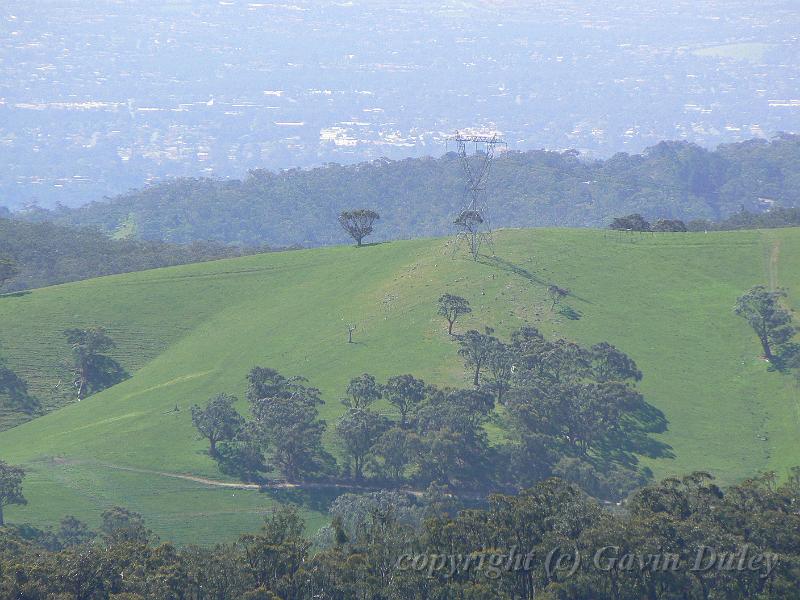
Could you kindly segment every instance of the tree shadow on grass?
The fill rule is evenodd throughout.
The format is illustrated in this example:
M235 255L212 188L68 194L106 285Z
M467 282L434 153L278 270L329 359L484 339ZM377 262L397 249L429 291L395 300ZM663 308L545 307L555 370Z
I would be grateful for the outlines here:
M0 359L0 406L3 406L13 411L18 411L30 416L40 412L41 405L38 399L30 395L26 382L20 378L17 374L3 364L2 359Z
M620 428L608 435L598 446L597 458L601 463L610 462L616 462L630 466L638 465L638 456L644 456L650 458L675 458L675 454L669 444L653 438L650 434L660 434L668 431L668 420L661 410L645 402L642 406L624 416Z
M329 510L331 504L337 497L349 491L345 489L327 488L322 488L302 489L298 488L290 489L282 489L262 487L261 492L269 497L276 502L283 504L290 504L307 509L325 513Z
M87 382L87 388L90 395L102 391L130 378L131 376L122 365L112 358L104 355L96 355L93 360L92 367L92 376Z
M512 262L497 256L487 256L481 255L478 261L479 263L498 268L505 271L515 274L533 283L546 286L549 283L523 267Z
M582 313L568 305L561 305L558 310L558 313L570 320L578 320L582 317Z
M523 267L512 262L497 256L488 257L481 255L478 262L490 266L512 273L525 279L535 284L547 287L554 284L545 280ZM592 304L592 302L570 291L567 296L588 304ZM579 315L581 314L576 311L572 311Z

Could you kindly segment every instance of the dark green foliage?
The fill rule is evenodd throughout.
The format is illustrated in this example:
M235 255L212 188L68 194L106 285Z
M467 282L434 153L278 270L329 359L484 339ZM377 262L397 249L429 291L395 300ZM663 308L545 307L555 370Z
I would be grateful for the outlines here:
M514 355L508 346L499 340L495 339L491 343L486 361L486 374L483 384L484 388L494 394L496 403L502 405L504 400L504 396L511 387L512 380L514 372Z
M241 551L244 558L245 575L249 581L249 597L253 599L273 599L287 598L301 583L295 580L299 570L309 557L310 542L303 538L304 525L296 510L291 507L281 507L266 518L264 526L259 534L242 536L240 541Z
M247 376L248 385L247 398L253 412L257 413L265 400L278 396L286 397L291 396L299 382L304 380L301 378L286 378L274 369L262 367L255 367L250 370Z
M516 494L493 494L480 507L464 508L456 514L446 491L434 485L419 499L393 491L341 495L331 506L332 523L318 532L314 551L295 508L283 506L268 515L260 532L241 536L237 542L206 548L159 545L136 514L118 507L105 513L103 544L85 542L61 548L46 533L31 527L0 528L0 597L21 599L150 600L328 599L413 600L447 599L494 600L700 600L723 599L795 600L800 582L800 483L799 468L782 484L769 472L723 490L706 472L670 478L636 491L621 507L608 508L561 479L551 478ZM702 547L733 556L731 563L710 568L694 568ZM630 567L611 559L631 555ZM578 565L570 558L580 553Z
M607 342L602 342L591 347L590 354L592 373L595 379L602 382L615 381L641 381L643 375L632 359Z
M425 397L426 393L426 386L423 381L415 378L409 374L389 378L386 385L383 388L383 396L399 411L401 428L408 426L408 417L416 408Z
M115 348L115 344L102 327L93 327L86 329L77 328L66 330L64 334L72 352L73 372L74 377L72 382L76 390L78 400L116 384L129 376L121 365L104 353Z
M0 461L0 526L4 525L3 507L9 505L23 505L27 503L22 491L22 483L25 476L25 471L21 468Z
M364 374L351 380L348 385L347 390L347 396L341 401L347 408L360 409L366 408L382 397L383 391L372 375L365 373Z
M344 211L340 214L338 219L339 223L346 232L351 237L357 242L357 246L361 247L363 239L373 233L374 222L380 218L377 212L367 209L357 209L359 210Z
M435 484L458 493L487 493L499 490L520 489L557 474L603 499L618 500L649 479L649 472L638 467L638 456L669 456L669 448L649 436L666 428L665 416L647 403L634 385L643 378L635 362L616 347L605 342L586 348L564 339L547 340L536 328L525 327L512 333L507 343L494 336L490 327L483 334L473 329L456 338L474 385L472 389L435 388L409 374L392 377L383 385L367 372L350 380L342 402L346 409L334 428L345 460L337 472L361 485L413 486L421 490ZM288 378L272 368L254 367L247 376L251 419L243 421L233 409L234 399L221 394L206 409L192 408L195 424L212 443L212 454L224 472L261 483L273 468L292 481L324 480L337 473L336 462L322 447L325 423L319 419L320 392L301 377ZM397 410L390 419L373 408L383 398ZM505 434L490 445L486 427L491 423L500 427Z
M614 219L609 226L611 229L625 231L633 231L642 232L651 230L651 225L642 215L635 213L623 217L619 217Z
M384 160L348 166L333 165L307 170L295 169L281 172L251 171L244 180L176 179L131 192L104 203L94 203L80 208L30 212L24 218L95 227L111 233L123 225L134 221L138 238L179 242L206 240L243 245L273 244L313 246L344 242L349 238L336 221L339 214L353 206L370 206L381 214L381 238L390 239L448 234L463 197L463 174L456 152L441 157L394 161ZM773 200L776 207L800 206L800 136L782 135L770 141L758 140L719 146L714 152L686 142L663 142L636 156L621 152L605 160L582 159L575 151L506 152L493 164L493 226L606 226L617 216L639 212L647 218L718 221L744 208L753 213L762 213L765 206L759 198Z
M438 299L438 314L444 317L448 322L448 334L452 335L453 325L460 316L473 312L467 300L459 296L445 293Z
M261 471L262 460L255 460L255 454L269 453L271 463L281 471L289 480L328 473L333 470L334 459L323 449L322 437L327 424L318 418L318 407L323 404L319 390L305 385L306 381L303 377L286 378L273 368L254 367L248 375L248 389L247 396L253 418L245 429L239 448L244 454L240 457Z
M253 421L246 421L232 440L224 441L219 444L216 460L220 469L224 473L238 478L245 481L264 482L264 475L270 468L265 459L264 454L266 443L263 432Z
M647 232L686 232L689 230L684 222L678 219L666 219L662 218L657 220L652 224L639 214L632 214L627 216L615 218L609 226L612 229L620 231Z
M782 290L771 291L763 286L755 286L746 293L738 298L734 308L734 312L746 319L756 333L762 346L764 357L772 362L775 357L792 338L796 330L793 326L791 314L781 306L780 300L786 296L786 292Z
M6 256L0 256L0 290L5 286L6 282L12 279L18 275L20 271L15 261Z
M31 543L41 548L54 552L61 550L63 547L56 534L54 534L51 528L43 529L38 528L26 523L21 524L5 525L5 527L12 531L14 536Z
M455 488L490 488L498 483L498 473L493 472L493 467L500 467L499 463L492 462L495 457L489 448L488 439L484 427L494 406L492 395L482 390L461 390L444 389L433 391L417 412L416 431L419 438L415 469L420 485L427 486L432 483L442 484Z
M708 223L704 229L731 230L765 228L795 227L800 226L800 207L793 207L789 208L776 206L763 213L749 212L744 209L717 223ZM698 230L702 229L695 224L691 229Z
M269 251L267 247L246 249L198 240L193 240L185 245L170 244L156 241L120 240L112 239L105 233L93 229L61 226L49 223L31 223L24 220L0 218L0 289L5 282L2 274L9 275L7 289L15 291L101 276L204 261Z
M335 427L346 460L341 472L359 482L366 478L384 484L424 487L434 484L457 490L519 489L557 473L598 497L619 499L649 479L649 472L637 467L637 455L668 456L670 448L651 439L648 434L665 430L666 418L646 402L634 386L643 376L633 360L612 345L604 342L587 349L567 340L547 340L536 328L526 327L514 332L508 344L493 336L490 327L483 334L473 329L458 337L459 351L471 373L474 389L439 389L409 375L395 376L382 386L368 373L351 380L342 403L348 408ZM313 440L312 447L320 447L321 426L316 426L317 391L302 386L300 378L287 379L272 369L256 368L249 374L254 434L263 448L292 438L293 423L302 423L297 440ZM502 423L508 437L490 447L485 425L501 419L494 407L503 404ZM271 429L263 427L264 411L282 405L278 399L289 399L302 410L295 412L276 412ZM381 396L398 409L396 422L370 408ZM271 460L290 476L284 460L274 453ZM292 473L299 478L322 474L308 469Z
M683 221L674 219L659 219L652 224L651 231L656 232L684 232L688 231L686 224Z
M402 427L392 427L379 436L371 448L371 457L370 470L379 477L399 483L403 482L407 468L418 455L421 445L417 434Z
M460 346L458 352L460 356L464 358L466 367L473 370L473 385L477 388L480 384L480 378L481 370L488 359L491 353L496 346L497 339L492 337L493 329L486 327L485 333L481 333L476 330L470 330L458 336L457 339Z
M648 438L648 433L662 431L666 421L658 411L646 403L633 384L643 378L634 361L610 344L601 343L587 349L565 340L548 341L535 328L527 327L512 333L510 348L514 356L515 372L506 400L514 441L507 451L511 465L509 477L523 485L555 473L582 486L586 491L604 498L621 498L637 483L644 481L643 474L636 469L636 453L664 455L669 449L655 445Z
M59 528L57 535L60 545L64 548L86 544L95 538L96 534L90 530L88 526L73 516L66 516L60 522Z
M142 515L122 507L113 507L103 512L100 530L107 545L122 543L147 543L158 539L146 526Z
M295 480L303 476L314 476L330 471L334 460L323 448L321 439L327 424L318 418L318 409L323 403L318 389L304 385L306 380L300 377L286 379L274 370L256 367L249 374L250 387L248 394L256 430L264 448L269 450L271 463L275 466L290 480Z
M336 432L340 440L344 451L348 458L352 460L352 475L359 482L363 477L363 470L366 459L373 450L373 446L380 437L390 426L389 419L367 408L359 407L348 408L348 409L336 424Z
M209 440L209 454L213 457L218 456L217 443L221 441L228 441L235 438L243 426L243 419L235 409L236 397L225 394L218 394L210 399L206 406L202 408L196 404L191 407L192 423L198 431L204 438Z

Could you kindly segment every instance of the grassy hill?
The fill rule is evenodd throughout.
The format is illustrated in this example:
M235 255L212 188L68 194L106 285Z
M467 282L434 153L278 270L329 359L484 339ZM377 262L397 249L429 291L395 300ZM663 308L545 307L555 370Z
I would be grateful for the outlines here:
M180 542L219 540L256 527L261 513L276 501L301 504L312 528L322 522L326 497L303 492L267 493L219 488L153 473L180 473L223 480L191 426L189 407L222 390L244 398L246 372L254 365L271 366L288 375L303 374L324 393L323 417L333 420L342 410L338 400L350 378L367 370L381 379L408 371L438 384L468 385L467 375L434 305L444 291L466 296L475 310L458 328L493 325L501 336L527 322L547 332L591 344L606 339L634 358L645 375L641 387L648 401L666 413L670 426L660 439L671 446L674 458L648 462L658 476L704 468L728 482L764 469L784 470L800 461L798 391L791 376L768 372L749 326L731 312L736 296L757 282L789 287L795 310L800 296L800 229L622 236L600 230L505 230L496 234L497 259L477 263L452 255L445 239L427 239L380 244L363 248L341 247L246 257L100 278L0 298L0 346L12 365L27 374L41 371L40 389L58 385L59 366L69 355L61 331L79 325L102 325L120 342L117 357L134 376L117 386L0 434L0 458L28 468L25 490L30 505L6 509L8 521L48 524L69 513L96 525L101 510L116 503L143 513L157 533ZM545 289L551 282L574 291L568 302L578 318L570 319L550 311ZM347 344L346 322L358 322L354 344Z

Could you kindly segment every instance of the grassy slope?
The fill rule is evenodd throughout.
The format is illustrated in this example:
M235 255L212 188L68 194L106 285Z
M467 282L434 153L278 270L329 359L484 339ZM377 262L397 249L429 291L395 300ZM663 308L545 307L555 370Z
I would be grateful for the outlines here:
M436 299L444 290L469 297L475 312L459 327L493 325L502 335L526 322L586 343L609 340L635 358L646 375L641 387L650 402L664 411L671 425L661 439L671 445L676 458L649 462L659 476L696 469L709 469L727 481L764 469L800 464L798 394L788 377L766 371L756 340L745 323L730 312L737 295L752 285L774 279L793 290L796 309L800 283L795 265L800 264L800 229L621 238L595 230L508 230L497 234L496 245L502 263L490 265L452 258L443 240L414 240L355 249L344 247L256 256L110 277L38 290L25 296L0 298L0 346L32 362L41 348L44 363L63 350L62 329L79 324L100 324L127 340L134 364L143 364L130 381L0 435L0 458L29 468L26 492L31 504L7 509L9 520L48 523L69 512L96 524L100 510L115 503L143 511L157 532L181 542L213 540L253 528L263 510L276 500L301 502L312 527L323 520L319 496L272 497L255 492L210 489L194 483L110 469L102 463L222 478L191 428L189 406L221 390L244 396L246 370L257 364L308 376L327 398L322 415L331 420L341 412L337 400L349 378L367 370L380 378L409 371L437 383L467 384L463 368L435 310ZM554 316L548 309L544 286L554 282L575 292L568 304L583 316L576 321ZM356 344L347 345L344 321L357 321Z

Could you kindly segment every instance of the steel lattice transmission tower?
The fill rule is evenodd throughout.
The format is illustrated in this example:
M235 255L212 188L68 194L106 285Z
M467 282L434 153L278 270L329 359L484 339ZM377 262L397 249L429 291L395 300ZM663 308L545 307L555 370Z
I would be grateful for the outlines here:
M454 142L467 180L464 205L454 222L457 232L454 254L462 242L466 242L470 255L477 261L481 245L485 244L493 249L492 233L488 210L488 199L486 187L497 145L506 146L505 142L497 134L487 135L470 135L456 131L455 135L448 139L448 144ZM474 145L474 153L468 153L468 144Z

